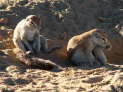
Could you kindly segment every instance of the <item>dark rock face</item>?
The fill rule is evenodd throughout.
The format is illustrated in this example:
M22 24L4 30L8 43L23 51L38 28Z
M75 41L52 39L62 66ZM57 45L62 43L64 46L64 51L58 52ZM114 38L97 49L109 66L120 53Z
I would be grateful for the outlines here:
M35 14L41 16L42 22L43 22L42 29L41 33L42 33L48 36L49 37L53 37L61 39L65 37L64 36L66 33L68 36L68 38L72 36L80 33L93 28L95 27L99 27L104 28L109 30L113 30L116 25L120 23L120 22L123 18L122 5L123 1L121 0L79 0L73 0L55 1L36 1L22 0L19 2L15 3L15 5L11 6L9 5L6 11L0 11L0 17L7 17L9 21L8 26L14 28L18 21L30 14Z

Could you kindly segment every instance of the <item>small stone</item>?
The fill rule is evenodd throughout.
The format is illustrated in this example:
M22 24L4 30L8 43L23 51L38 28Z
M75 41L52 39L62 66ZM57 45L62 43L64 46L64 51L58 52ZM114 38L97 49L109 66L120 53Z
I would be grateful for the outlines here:
M0 18L0 24L7 24L8 22L8 18Z
M89 78L85 78L82 82L89 83L95 83L99 82L103 80L103 76L98 75L94 75L96 76L93 76Z

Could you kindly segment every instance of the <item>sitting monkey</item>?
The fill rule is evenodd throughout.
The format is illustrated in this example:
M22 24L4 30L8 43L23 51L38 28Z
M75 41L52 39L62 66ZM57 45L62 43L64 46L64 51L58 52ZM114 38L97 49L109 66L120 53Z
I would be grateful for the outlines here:
M71 62L76 65L80 65L84 63L88 64L92 66L93 66L96 61L98 64L98 61L101 65L105 65L107 63L107 59L103 51L104 49L108 49L111 48L111 45L108 39L103 35L102 34L102 30L100 29L93 29L89 31L73 37L69 40L67 47L67 50L68 56Z
M23 19L19 22L15 28L13 35L13 42L16 47L17 48L18 48L24 52L27 53L39 53L41 50L46 53L50 53L50 52L54 51L54 50L59 48L59 46L51 48L48 48L48 44L46 38L41 35L40 36L41 22L40 18L35 15L30 15L28 16L24 19Z

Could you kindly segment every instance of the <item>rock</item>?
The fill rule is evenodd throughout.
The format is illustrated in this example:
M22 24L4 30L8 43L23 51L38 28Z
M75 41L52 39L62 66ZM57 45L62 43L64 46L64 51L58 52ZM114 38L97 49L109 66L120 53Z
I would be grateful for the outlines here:
M12 86L16 85L14 81L12 81L14 80L10 78L6 78L5 80L4 78L4 83L7 85L12 85Z
M18 66L12 65L11 65L7 67L6 70L7 72L12 73L23 73L25 71Z
M82 82L87 83L92 83L90 84L100 82L103 80L103 76L97 75L93 75L95 76L92 76L88 78L83 79Z
M8 22L8 18L0 18L0 24L7 24Z

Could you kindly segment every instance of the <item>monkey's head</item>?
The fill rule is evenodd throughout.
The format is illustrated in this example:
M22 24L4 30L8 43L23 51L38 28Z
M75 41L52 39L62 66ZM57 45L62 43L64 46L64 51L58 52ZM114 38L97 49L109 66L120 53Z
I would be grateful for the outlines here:
M40 26L41 26L41 22L40 18L35 15L30 15L26 17L26 24L27 26L36 28Z
M91 39L94 44L96 47L100 47L106 49L110 49L112 46L110 42L104 35L97 31L95 31L94 33L93 31L92 38Z

